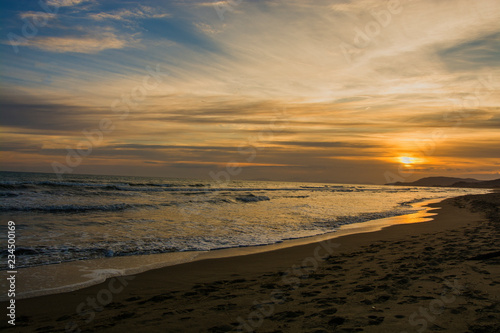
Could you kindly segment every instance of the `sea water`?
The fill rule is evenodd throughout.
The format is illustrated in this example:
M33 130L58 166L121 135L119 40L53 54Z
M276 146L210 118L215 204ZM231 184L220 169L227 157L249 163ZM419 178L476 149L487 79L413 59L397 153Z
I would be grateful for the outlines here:
M362 185L256 181L232 181L225 183L201 180L143 177L71 175L59 180L53 174L0 172L0 190L1 240L0 249L3 260L7 257L7 222L11 220L16 223L16 264L18 268L38 267L39 281L44 280L44 271L53 276L62 263L89 261L125 257L136 260L153 254L170 253L179 255L175 262L190 260L197 251L265 245L332 232L344 225L413 213L415 209L412 204L426 200L444 198L461 195L488 192L480 189ZM106 271L106 260L100 260L101 269ZM151 261L144 260L144 265L151 265Z

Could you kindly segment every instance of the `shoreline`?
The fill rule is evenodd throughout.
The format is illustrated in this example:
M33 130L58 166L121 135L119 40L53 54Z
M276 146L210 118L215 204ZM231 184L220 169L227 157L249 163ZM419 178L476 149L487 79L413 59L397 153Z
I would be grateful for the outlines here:
M469 286L471 279L490 279L489 284L481 283L480 287L490 291L488 297L482 295L482 299L498 299L498 268L484 263L471 272L465 267L466 275L455 272L469 254L486 252L497 245L493 240L499 233L491 234L492 228L482 216L489 206L475 208L475 213L466 208L477 198L498 203L500 199L498 192L489 194L451 198L430 206L439 209L431 222L393 225L378 231L336 237L331 241L311 243L265 252L232 257L195 261L144 272L136 276L110 279L101 284L67 293L37 297L18 301L18 331L60 331L95 330L112 332L132 328L154 331L184 331L197 330L217 332L260 330L261 326L268 330L302 330L304 325L313 325L309 329L329 329L337 327L370 327L371 332L408 328L408 317L421 303L428 306L429 300L438 299L443 282L454 283L454 279L461 278L460 285ZM464 320L450 320L452 312L439 316L449 325L463 324ZM437 249L446 254L440 258L451 267L438 270ZM88 303L89 299L104 300L108 295L112 300L96 307ZM495 307L494 303L485 305L478 301L474 306ZM413 281L421 283L420 289L412 289ZM422 255L425 260L416 263ZM412 275L418 269L419 276ZM457 317L466 317L463 312ZM480 228L490 232L485 234Z
M86 260L79 260L57 264L28 267L18 269L19 273L27 277L19 282L17 299L27 299L36 297L70 292L93 286L104 282L108 279L115 277L140 274L153 270L201 260L234 257L266 252L323 241L349 235L378 231L390 226L400 224L428 222L435 214L429 205L441 202L446 199L429 199L411 204L411 209L417 212L361 222L342 225L336 230L317 235L284 240L277 243L254 246L245 246L219 249L207 251L190 251L145 255L125 256ZM49 284L40 285L40 276L46 276L51 275L55 277ZM2 295L0 303L8 299ZM3 280L0 284L5 289L6 285ZM65 274L60 273L64 271L71 273ZM82 272L76 274L70 272Z

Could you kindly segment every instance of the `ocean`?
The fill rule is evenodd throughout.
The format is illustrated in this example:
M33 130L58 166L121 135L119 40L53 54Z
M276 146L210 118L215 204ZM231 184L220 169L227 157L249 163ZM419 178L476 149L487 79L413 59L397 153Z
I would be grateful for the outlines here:
M181 261L192 260L192 253L228 248L259 246L334 232L340 226L417 212L414 203L460 195L488 192L480 189L434 188L262 181L233 181L222 183L204 180L166 178L84 175L70 175L59 181L54 174L32 173L0 172L1 255L5 261L7 254L7 222L13 220L16 225L16 265L19 270L36 271L38 280L25 288L28 295L35 287L42 289L45 271L51 275L66 263L89 263L99 259L99 267L106 270L106 260L122 257L136 260L154 254L173 253L190 255L175 257Z

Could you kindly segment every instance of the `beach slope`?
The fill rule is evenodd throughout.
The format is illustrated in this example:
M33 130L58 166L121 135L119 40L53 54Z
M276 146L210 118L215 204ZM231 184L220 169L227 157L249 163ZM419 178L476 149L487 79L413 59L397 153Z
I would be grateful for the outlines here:
M339 237L326 241L250 255L193 262L146 272L132 277L113 278L101 284L73 292L17 301L16 332L219 332L242 331L273 332L419 332L424 330L450 332L495 332L500 322L500 224L499 217L500 193L452 198L433 205L437 214L431 222L391 226L380 231ZM4 320L2 328L8 327Z

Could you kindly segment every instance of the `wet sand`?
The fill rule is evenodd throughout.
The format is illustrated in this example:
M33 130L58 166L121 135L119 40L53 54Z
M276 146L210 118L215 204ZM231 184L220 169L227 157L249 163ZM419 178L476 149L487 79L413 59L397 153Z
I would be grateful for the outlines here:
M418 332L423 330L449 332L497 332L500 321L500 224L499 214L500 193L453 198L434 205L438 214L431 222L391 226L379 231L338 237L325 241L249 255L198 261L150 271L135 276L110 279L101 284L72 292L17 301L16 332L225 332L236 331L281 332ZM4 319L1 328L8 326Z

